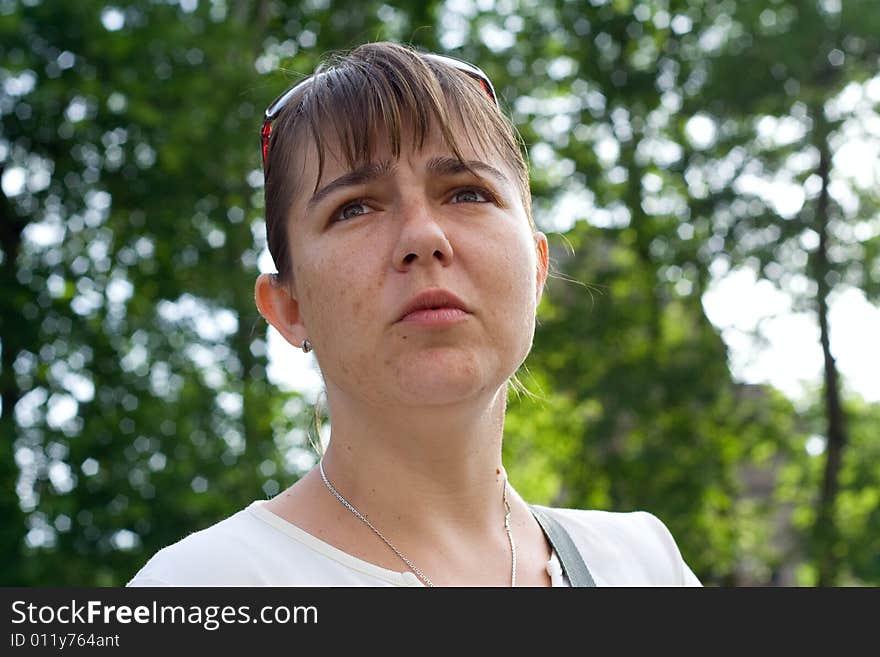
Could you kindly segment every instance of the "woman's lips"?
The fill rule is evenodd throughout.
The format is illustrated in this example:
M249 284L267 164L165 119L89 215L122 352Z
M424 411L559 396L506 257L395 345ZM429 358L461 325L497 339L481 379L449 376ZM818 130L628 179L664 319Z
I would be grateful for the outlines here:
M429 288L411 298L400 311L398 322L403 322L425 326L445 326L462 320L470 314L469 309L457 296L450 292L441 288Z
M451 307L442 307L438 308L429 308L414 310L405 315L400 321L413 324L442 326L458 322L466 318L469 313L459 308Z

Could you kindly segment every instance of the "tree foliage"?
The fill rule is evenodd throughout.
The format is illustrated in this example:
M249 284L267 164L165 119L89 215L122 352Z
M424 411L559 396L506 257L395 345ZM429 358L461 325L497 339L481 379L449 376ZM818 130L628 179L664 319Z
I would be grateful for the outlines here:
M252 285L265 251L258 131L263 107L291 82L312 71L322 53L377 39L401 40L477 62L487 71L522 133L531 163L536 221L552 235L554 269L540 313L534 350L521 379L536 395L510 398L504 457L513 483L529 501L623 511L646 508L667 523L701 580L712 584L880 583L879 408L840 388L848 439L835 475L836 503L822 507L823 458L804 448L829 435L828 401L818 393L805 410L770 387L739 384L729 374L727 346L703 313L701 298L719 272L749 266L822 318L819 301L850 285L876 303L880 268L877 185L847 177L839 163L852 139L877 141L879 15L868 2L709 2L702 0L398 3L293 2L232 0L104 3L0 0L0 395L0 504L3 584L122 585L154 551L286 486L314 463L312 405L299 393L279 389L268 380L267 332L254 307ZM787 206L766 189L769 182L784 183L804 197L800 207ZM826 260L816 259L824 233Z

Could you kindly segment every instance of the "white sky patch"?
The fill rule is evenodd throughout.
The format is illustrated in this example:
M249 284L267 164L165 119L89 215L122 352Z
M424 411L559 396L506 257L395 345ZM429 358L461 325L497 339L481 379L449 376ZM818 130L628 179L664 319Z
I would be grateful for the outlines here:
M561 114L570 114L581 109L581 100L576 97L570 95L564 96L537 97L524 95L517 98L514 102L514 111L518 114L551 117Z
M235 332L238 328L238 320L233 312L224 308L212 309L200 299L188 294L184 294L175 302L164 300L158 303L157 309L160 316L168 322L179 322L183 320L191 321L195 330L203 340L212 341L217 341Z
M703 298L703 305L708 318L719 329L730 351L730 368L735 379L748 383L769 383L794 400L802 400L806 387L814 387L821 383L823 362L816 317L810 313L792 313L790 299L766 280L757 281L753 270L740 268L723 277L716 278ZM880 358L880 310L868 302L859 290L849 288L832 297L829 302L831 349L846 386L862 395L867 401L880 401L880 379L877 375ZM754 331L767 343L753 336Z
M138 535L131 531L126 529L121 529L114 533L111 539L114 548L122 551L132 549L140 543Z
M598 139L594 145L594 150L602 163L607 166L613 165L617 161L620 150L619 143L616 139L609 137Z
M764 319L758 333L769 343L765 345L752 341L749 350L736 350L731 353L731 370L734 376L750 383L768 382L792 399L800 399L808 388L820 382L822 361L818 327L813 316L805 313L797 313Z
M825 451L826 443L825 438L819 435L812 435L806 440L805 447L806 451L812 456L819 456Z
M832 298L829 311L830 317L832 352L836 358L838 366L847 378L846 384L872 402L880 402L880 338L880 308L868 302L861 290L853 288L846 288Z
M21 194L25 189L27 178L27 171L23 168L18 166L14 166L6 169L3 173L2 179L0 179L0 185L4 194L10 199Z
M207 340L221 340L225 335L230 335L236 331L238 327L238 321L236 315L231 311L227 309L218 309L211 312L201 314L194 317L195 328L200 337Z
M109 31L117 31L123 28L125 24L125 15L120 9L111 6L105 8L101 13L101 22L105 29Z
M687 121L685 128L685 133L688 139L695 148L699 149L703 149L707 148L713 144L716 138L717 129L714 121L706 115L698 114Z
M864 135L862 139L854 139L846 141L836 152L833 157L833 164L836 172L854 181L859 188L867 190L877 187L880 182L880 140L868 138Z
M39 421L42 411L42 407L48 396L46 390L42 388L34 388L23 396L15 406L14 411L17 424L22 427L28 427L32 426Z
M666 168L680 160L683 154L683 150L681 146L669 140L653 138L652 137L641 140L637 148L637 154L648 160L652 161L662 168Z
M70 371L65 363L61 361L57 361L52 367L52 374L73 397L77 402L86 403L93 399L95 390L94 385L91 379L78 372ZM56 374L56 365L61 365L57 369Z
M269 247L264 247L259 254L257 262L257 266L260 273L273 273L277 272L274 261L268 248Z
M868 100L873 103L880 103L880 74L865 83L865 95Z
M853 112L866 95L862 85L856 82L851 82L835 97L825 103L825 113L828 118L832 120L837 120L842 116Z
M704 309L710 321L719 328L733 328L740 331L752 331L756 329L759 319L780 314L787 314L791 312L791 303L787 296L775 288L771 282L765 280L757 281L754 272L746 267L733 270L722 278L715 278L708 292L704 295L703 302Z
M267 376L270 381L284 390L301 392L310 403L314 403L323 387L323 381L314 358L311 354L306 354L286 341L273 326L268 328L267 335L267 353L268 359Z
M493 23L488 23L480 26L480 36L484 44L491 50L497 53L511 48L515 43L515 34Z
M51 484L59 493L64 494L70 492L73 488L75 483L70 466L66 463L59 461L53 461L48 468L48 474Z
M764 116L757 122L757 130L760 140L765 142L769 147L776 147L786 145L803 138L806 133L806 128L803 122L793 117L787 116L780 117L768 116Z
M563 233L571 229L578 220L590 220L595 211L593 193L588 189L579 189L563 193L549 211L536 213L535 220L542 230Z
M771 180L750 174L742 174L734 183L734 188L737 193L745 195L755 195L773 207L774 211L784 218L790 218L800 211L806 199L806 194L802 185L779 179Z
M9 71L4 70L1 75L3 76L2 86L4 92L8 95L15 97L23 96L29 93L35 88L37 79L36 74L30 70L26 70L22 71L16 75L10 75Z
M49 408L46 417L47 424L52 428L60 428L66 423L75 417L78 411L78 405L75 399L69 395L56 393L51 396L48 403Z
M108 299L111 303L116 303L120 304L125 302L132 296L134 289L133 285L126 279L122 278L114 278L107 286L105 292Z
M47 248L57 246L62 243L65 233L64 228L58 220L48 219L43 221L34 223L29 223L25 228L23 233L25 240L36 247L43 248Z
M220 392L217 396L216 401L217 405L229 416L237 418L241 416L243 409L243 399L241 394L230 392Z

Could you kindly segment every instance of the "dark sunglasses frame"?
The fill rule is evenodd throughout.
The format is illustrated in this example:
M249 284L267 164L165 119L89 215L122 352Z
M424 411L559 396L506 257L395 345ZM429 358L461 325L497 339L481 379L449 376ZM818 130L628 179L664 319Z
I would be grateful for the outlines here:
M262 126L260 133L261 137L261 148L263 168L265 172L269 141L272 133L272 126L273 122L290 100L295 95L315 79L317 75L313 75L292 86L276 98L266 109ZM466 74L477 81L485 92L497 107L498 102L493 85L486 74L478 67L467 62L449 56L432 53L418 53L425 59L449 66Z

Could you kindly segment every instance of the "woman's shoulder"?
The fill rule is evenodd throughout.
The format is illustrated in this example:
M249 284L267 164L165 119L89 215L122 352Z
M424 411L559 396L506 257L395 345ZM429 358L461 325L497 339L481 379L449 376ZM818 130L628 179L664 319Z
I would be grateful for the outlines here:
M264 549L252 539L263 530L246 508L200 531L196 531L156 552L126 586L201 586L251 584L257 574L251 566L259 560Z
M565 528L580 552L598 586L701 586L699 581L685 562L673 537L664 523L654 515L645 511L622 512L546 507L541 506L541 510L550 515Z
M411 573L399 573L374 566L348 555L284 520L265 508L261 501L256 501L244 509L205 529L195 532L157 552L129 582L127 586L194 586L199 587L222 586L408 586L421 584Z

